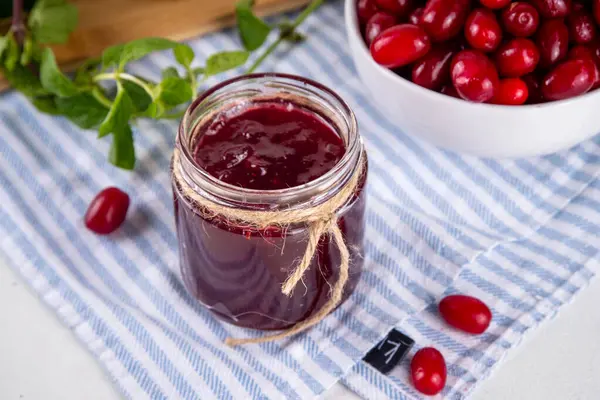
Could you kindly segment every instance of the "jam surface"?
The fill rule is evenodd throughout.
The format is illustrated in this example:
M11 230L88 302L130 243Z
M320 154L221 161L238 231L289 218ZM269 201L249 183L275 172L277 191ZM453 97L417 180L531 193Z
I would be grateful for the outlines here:
M345 147L341 138L326 121L317 115L289 101L273 101L247 105L217 116L209 125L202 128L202 133L195 144L194 159L200 167L223 182L248 189L269 190L283 189L304 184L316 179L332 169L345 153Z

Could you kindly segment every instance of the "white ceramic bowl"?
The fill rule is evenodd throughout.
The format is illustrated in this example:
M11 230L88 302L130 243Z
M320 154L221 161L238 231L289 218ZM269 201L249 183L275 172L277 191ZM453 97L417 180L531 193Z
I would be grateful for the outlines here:
M472 103L437 93L421 87L397 75L373 61L360 33L356 13L356 0L345 0L345 21L350 48L358 72L371 97L390 120L406 133L449 149L481 156L500 157L518 157L545 154L570 147L600 132L600 89L571 99L537 105L505 106Z

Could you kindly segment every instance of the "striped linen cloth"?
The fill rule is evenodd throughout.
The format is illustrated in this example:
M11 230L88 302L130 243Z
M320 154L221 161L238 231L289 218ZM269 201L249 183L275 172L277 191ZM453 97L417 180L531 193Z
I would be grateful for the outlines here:
M597 270L600 227L600 136L567 151L544 157L504 161L467 157L439 150L403 134L372 104L357 76L346 45L341 0L328 2L302 25L310 39L291 51L272 56L262 69L306 75L334 88L355 109L370 158L365 270L355 294L333 314L310 331L286 341L230 349L222 344L226 336L245 337L257 334L219 322L184 291L179 273L169 174L169 163L177 124L141 121L135 133L139 160L134 173L120 171L105 162L108 144L91 132L79 130L66 120L40 114L17 92L0 96L0 252L98 359L126 398L177 399L308 399L321 395L338 380L365 398L419 399L408 378L408 358L386 376L359 360L394 327L414 338L417 348L431 344L441 350L447 359L450 377L442 398L463 399L528 332L552 316L591 280ZM494 319L488 332L477 337L464 335L441 323L434 306L443 294L455 292L474 294L493 308ZM90 199L108 185L120 186L133 197L127 224L110 237L98 237L83 228L82 216ZM239 48L234 31L225 31L190 42L200 60L218 50ZM174 61L171 54L158 53L132 66L135 72L153 78Z

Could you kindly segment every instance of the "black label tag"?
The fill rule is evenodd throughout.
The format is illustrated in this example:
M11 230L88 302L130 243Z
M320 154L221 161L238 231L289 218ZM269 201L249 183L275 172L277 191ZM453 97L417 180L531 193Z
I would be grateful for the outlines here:
M363 360L382 373L386 374L394 368L404 357L414 344L414 340L398 331L396 329L392 329L386 337L375 347L370 350L363 359Z

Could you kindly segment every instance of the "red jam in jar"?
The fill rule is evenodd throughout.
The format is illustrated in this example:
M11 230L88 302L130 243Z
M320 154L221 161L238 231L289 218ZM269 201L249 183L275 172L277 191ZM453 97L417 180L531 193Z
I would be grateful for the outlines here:
M269 190L283 189L298 186L309 182L325 174L341 159L345 152L345 147L343 141L328 124L312 112L305 110L288 100L254 102L229 115L222 115L210 124L196 144L194 159L200 167L223 182L248 189Z
M231 221L204 209L192 197L199 196L221 206L252 211L275 211L308 208L321 204L337 194L367 161L353 113L335 93L316 83L302 78L279 74L255 74L232 79L206 92L191 105L181 123L172 168L184 182L184 186L173 176L173 187L182 276L187 290L221 319L240 326L266 330L285 329L314 315L330 299L330 289L339 277L340 253L334 242L326 235L321 238L309 269L289 296L282 293L282 285L307 250L308 225L304 223L260 229ZM350 253L349 277L342 300L347 299L356 286L362 269L366 170L354 193L337 212L338 224Z

